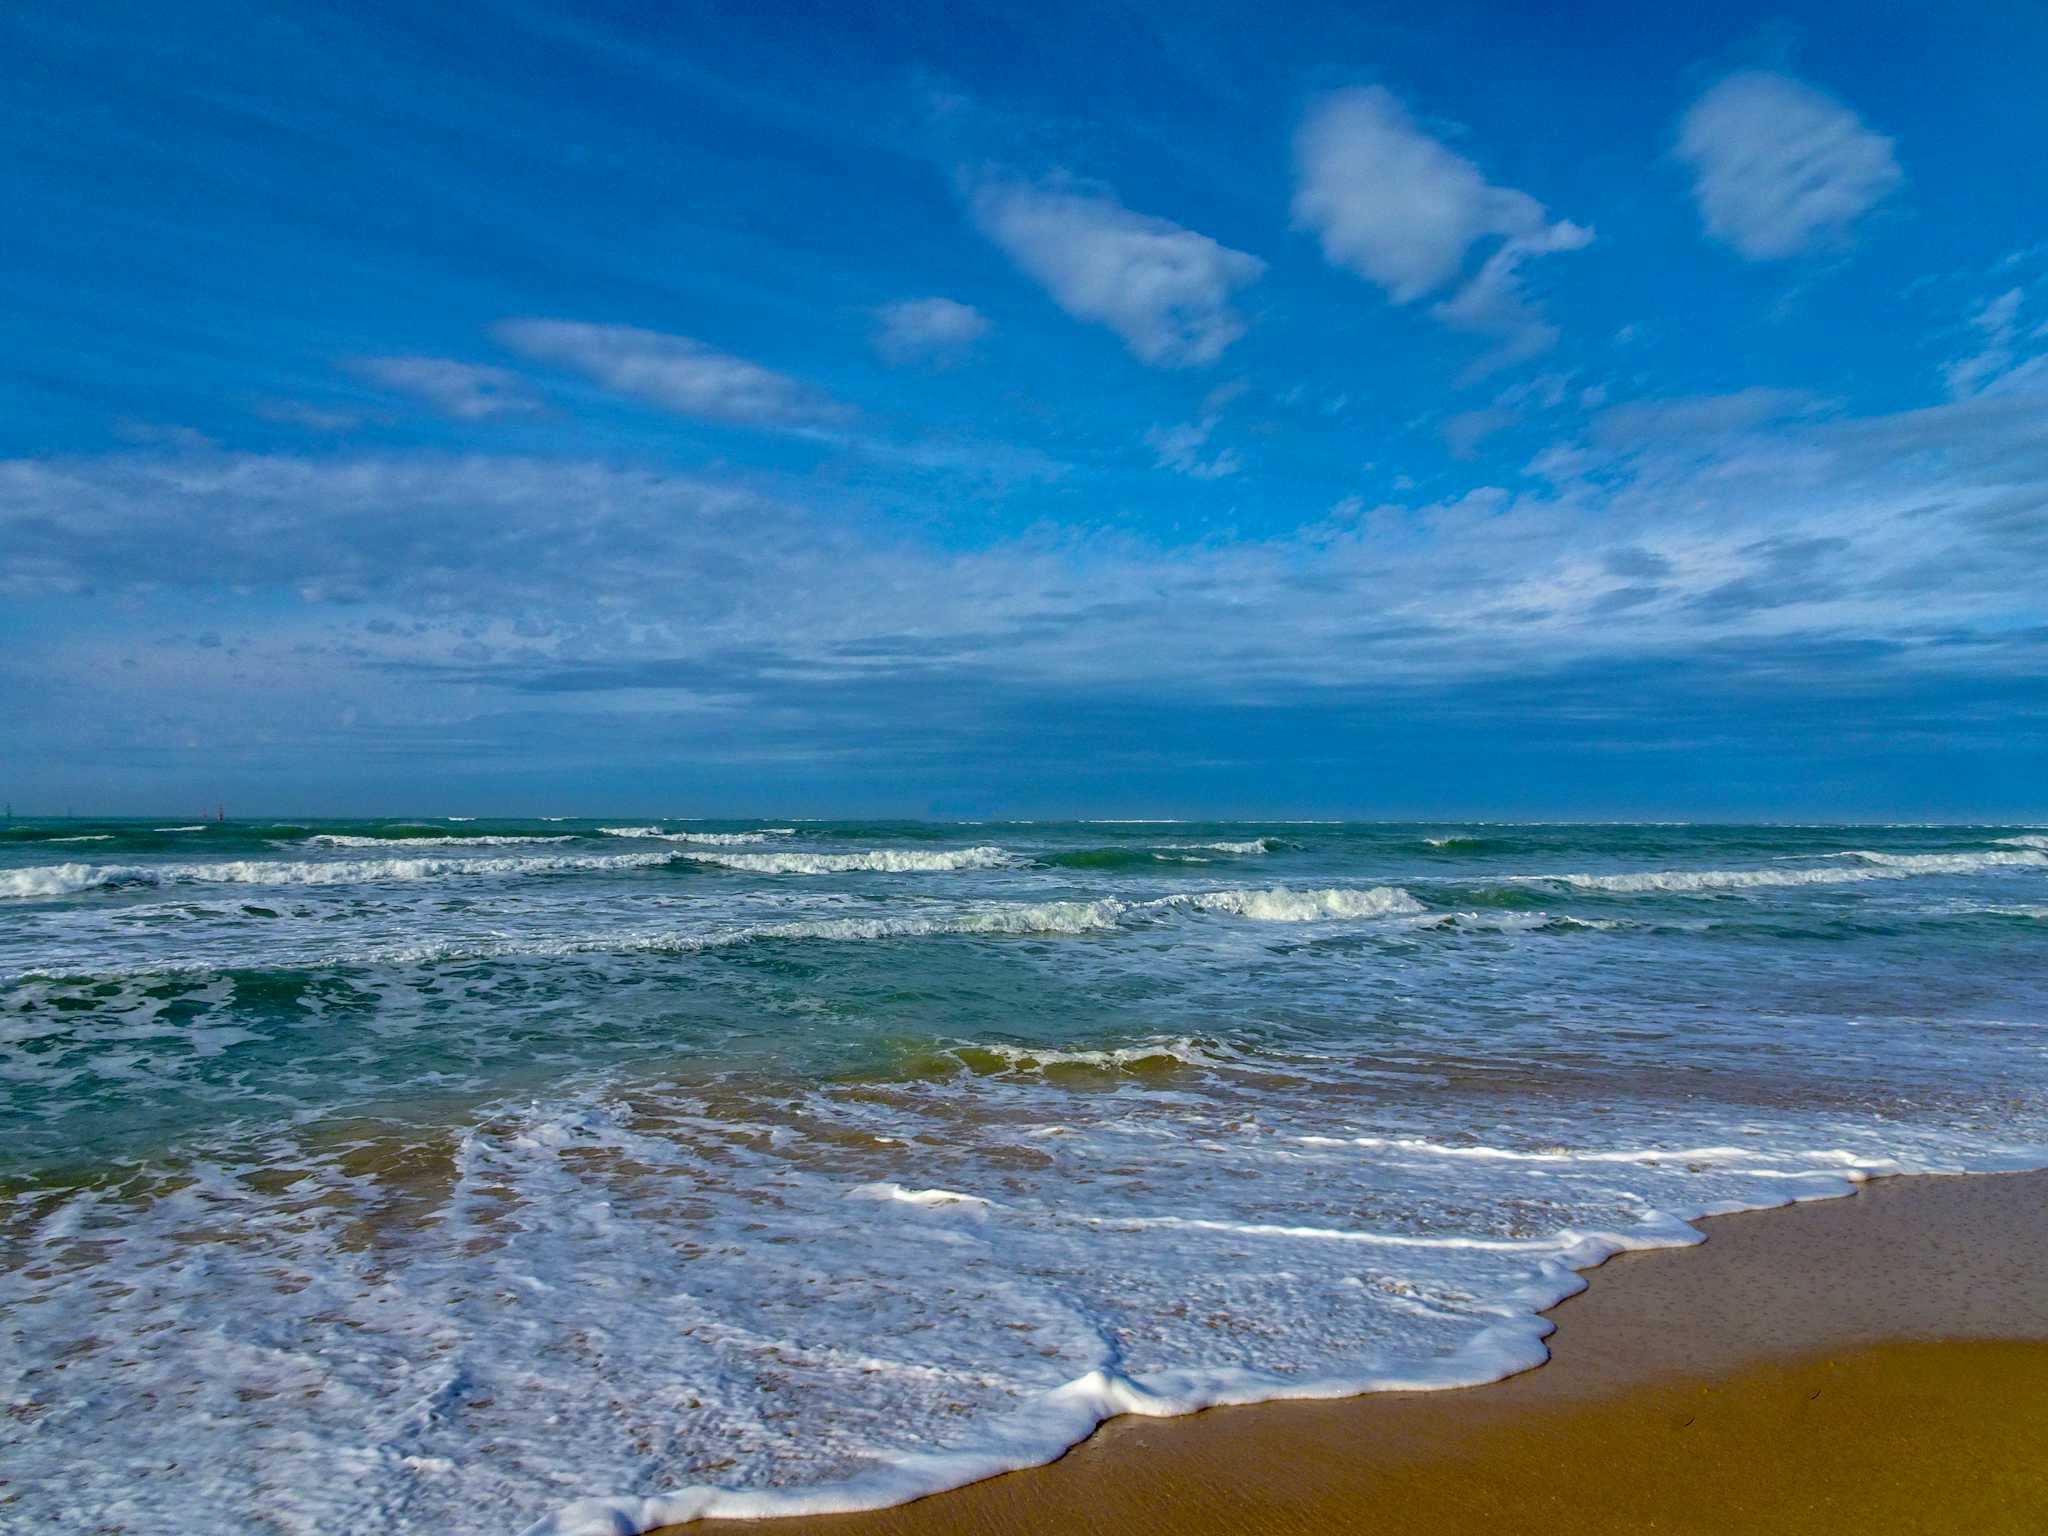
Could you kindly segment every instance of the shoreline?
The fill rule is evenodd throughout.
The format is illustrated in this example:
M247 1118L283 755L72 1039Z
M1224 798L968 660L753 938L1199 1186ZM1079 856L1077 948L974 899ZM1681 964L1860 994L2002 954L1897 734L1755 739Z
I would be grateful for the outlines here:
M945 1536L1055 1528L1207 1533L1246 1529L1474 1530L1534 1512L1502 1488L1608 1480L1679 1501L1636 1517L1688 1531L1684 1492L1703 1472L1689 1464L1682 1486L1645 1476L1692 1396L1715 1402L1721 1458L1732 1466L1785 1459L1772 1410L1796 1378L1828 1397L1833 1433L1802 1424L1807 1467L1780 1467L1774 1483L1812 1531L1817 1498L1846 1499L1889 1422L1929 1438L1926 1407L1937 1401L1943 1430L1967 1426L1974 1489L2004 1495L2002 1476L2024 1478L2039 1454L2018 1458L2017 1429L2048 1409L2048 1170L1873 1177L1840 1198L1816 1198L1695 1218L1705 1242L1622 1250L1580 1272L1581 1286L1541 1313L1549 1359L1481 1385L1249 1403L1165 1417L1109 1416L1058 1458L881 1507L846 1513L700 1519L653 1529L717 1536L767 1530L782 1536ZM1946 1510L1969 1490L1947 1487L1932 1463L1898 1497L1930 1492ZM1937 1529L1940 1524L1871 1525L1871 1509L1857 1506L1845 1529ZM1768 1510L1745 1514L1746 1529L1770 1526ZM2043 1502L2048 1510L2048 1470L2034 1471ZM1694 1457L1712 1437L1685 1441Z

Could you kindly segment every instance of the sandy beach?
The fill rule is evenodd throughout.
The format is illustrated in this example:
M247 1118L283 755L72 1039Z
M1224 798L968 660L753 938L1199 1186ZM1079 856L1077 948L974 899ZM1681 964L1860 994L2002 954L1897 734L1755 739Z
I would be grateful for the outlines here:
M1707 1219L1703 1246L1618 1256L1591 1274L1588 1290L1554 1308L1551 1363L1493 1386L1218 1410L1176 1420L1116 1419L1060 1461L877 1513L767 1522L699 1522L700 1536L952 1536L1040 1532L1311 1532L1442 1533L1571 1530L1690 1532L2037 1532L2048 1528L2048 1458L2041 1453L2048 1403L2048 1173L1878 1180L1855 1197Z

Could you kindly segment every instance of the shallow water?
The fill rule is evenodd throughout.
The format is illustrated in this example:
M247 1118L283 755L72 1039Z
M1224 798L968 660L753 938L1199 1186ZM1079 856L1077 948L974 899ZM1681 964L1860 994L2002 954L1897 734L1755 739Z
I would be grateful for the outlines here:
M713 1508L739 1514L878 1503L1053 1455L1109 1411L1174 1412L1214 1401L1484 1379L1541 1359L1539 1309L1614 1246L1688 1240L1682 1216L1839 1192L1868 1174L2048 1162L2048 840L2038 828L632 822L17 823L0 833L0 1377L8 1521L210 1533L228 1509L252 1529L284 1532L626 1529Z

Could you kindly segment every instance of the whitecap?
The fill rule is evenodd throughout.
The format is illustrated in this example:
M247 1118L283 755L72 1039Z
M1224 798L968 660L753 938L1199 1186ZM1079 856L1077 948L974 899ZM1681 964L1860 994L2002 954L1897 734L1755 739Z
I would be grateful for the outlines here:
M761 843L769 840L769 832L710 833L706 832L670 832L658 826L636 827L602 827L598 829L601 834L614 837L657 840L711 846L741 846Z
M60 896L103 887L217 883L324 886L399 881L651 868L671 862L675 855L650 853L597 856L549 856L460 859L441 857L317 861L238 861L204 864L98 865L79 863L0 871L0 897L26 898Z
M1266 889L1235 889L1169 896L1147 904L1156 908L1184 907L1261 922L1297 923L1417 915L1425 910L1421 903L1401 887L1382 886L1363 889L1331 888L1301 890L1282 887Z
M1573 888L1624 893L1668 892L1676 893L1858 883L1872 880L1983 873L2002 868L2048 868L2048 852L2026 851L1961 854L1896 854L1854 850L1838 857L1856 860L1856 864L1794 869L1782 868L1736 870L1662 871L1602 874L1515 875L1506 878L1521 882L1562 884Z
M695 862L712 864L737 871L776 875L821 875L856 872L912 873L998 869L1018 863L1017 857L1004 849L987 845L950 850L880 849L849 853L806 853L791 852L744 854L690 853L682 855Z
M559 843L576 840L574 834L537 835L492 834L416 836L367 836L323 833L312 835L301 840L304 845L354 849L405 849L425 847L488 847Z

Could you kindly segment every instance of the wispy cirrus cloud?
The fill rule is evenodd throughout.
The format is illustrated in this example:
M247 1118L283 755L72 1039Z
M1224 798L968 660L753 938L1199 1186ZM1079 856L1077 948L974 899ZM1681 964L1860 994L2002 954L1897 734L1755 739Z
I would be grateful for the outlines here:
M362 424L363 418L360 412L338 408L317 406L304 401L287 399L258 400L249 407L252 414L266 421L321 433L333 433L349 431Z
M1854 111L1821 89L1788 74L1747 69L1725 77L1692 102L1680 122L1675 154L1693 172L1695 201L1708 233L1752 262L1788 258L1843 238L1857 221L1890 196L1905 182L1890 139L1867 127Z
M622 325L596 324L557 319L517 318L502 321L492 329L498 342L529 360L577 372L609 392L637 399L676 414L720 423L765 428L810 428L834 425L852 419L854 410L799 380L713 348L692 338Z
M1202 453L1218 423L1218 418L1212 415L1167 427L1152 427L1145 433L1145 443L1155 452L1155 466L1195 479L1214 480L1236 474L1242 467L1242 459L1235 449L1227 447L1205 458Z
M1989 390L2009 388L2031 375L2038 375L2045 364L2039 355L2023 359L2028 342L2048 341L2048 323L2026 332L2021 319L2027 297L2025 289L2016 285L1982 302L1970 315L1969 327L1974 339L1973 349L1945 364L1940 371L1951 398L1961 398Z
M540 402L523 376L503 367L430 356L378 356L356 359L349 365L352 371L375 385L420 399L444 416L471 422L531 414L540 410Z
M1109 192L1056 177L1034 182L988 174L971 184L968 208L977 227L1070 316L1112 329L1141 362L1165 368L1201 366L1215 362L1247 329L1232 296L1264 274L1264 261L1168 220L1128 209Z
M1400 99L1379 85L1334 92L1311 106L1296 135L1293 216L1296 227L1316 234L1326 259L1381 286L1392 303L1405 305L1457 283L1457 291L1432 306L1433 317L1454 328L1494 339L1497 345L1467 376L1536 356L1555 344L1559 333L1525 291L1522 268L1533 257L1583 248L1594 240L1592 229L1561 219L1551 220L1542 203L1525 192L1492 184L1476 164L1421 129ZM1499 241L1468 279L1468 254L1483 241Z

